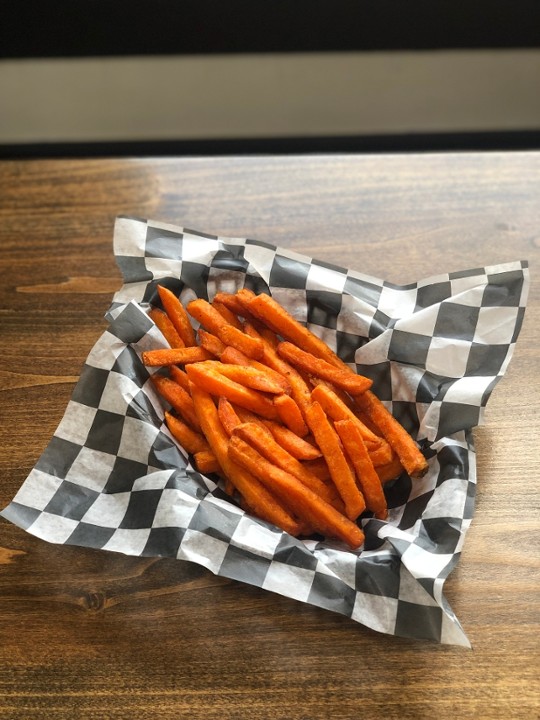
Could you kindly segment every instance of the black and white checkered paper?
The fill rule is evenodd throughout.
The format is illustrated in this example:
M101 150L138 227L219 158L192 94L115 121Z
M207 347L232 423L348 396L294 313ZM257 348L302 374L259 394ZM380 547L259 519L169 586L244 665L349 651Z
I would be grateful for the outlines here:
M457 562L474 510L476 475L472 428L480 423L490 393L507 369L524 316L528 284L527 263L522 261L440 275L402 287L250 239L224 238L146 220L117 218L114 237L115 254L125 281L106 315L111 324L91 350L60 424L50 443L2 516L46 541L90 547L139 556L164 556L195 562L218 574L342 614L379 632L468 646L468 639L442 593L444 581ZM390 512L386 522L367 516L360 519L367 541L356 553L337 541L299 540L237 508L220 489L217 478L201 476L164 426L164 407L140 358L142 351L167 345L147 314L151 303L158 303L157 283L170 287L185 303L196 297L211 298L219 291L233 292L242 287L271 294L354 368L374 380L374 390L418 442L430 464L427 476L413 481L405 474L385 488Z

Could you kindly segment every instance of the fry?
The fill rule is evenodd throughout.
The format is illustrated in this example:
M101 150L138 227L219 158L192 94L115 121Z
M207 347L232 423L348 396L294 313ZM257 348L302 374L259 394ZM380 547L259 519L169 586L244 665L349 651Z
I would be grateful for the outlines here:
M226 345L230 345L237 348L249 357L256 359L261 359L263 352L261 341L248 336L241 330L228 323L218 311L209 303L203 299L197 299L190 302L187 307L188 313L193 317L208 331L214 334Z
M383 464L390 461L392 454L391 448L386 441L375 434L361 421L332 388L323 383L317 385L311 392L311 396L313 400L319 402L326 414L335 421L350 419L357 427L367 445L370 453L377 453L377 464Z
M314 527L321 530L327 536L339 538L352 549L360 548L364 540L364 535L358 526L323 500L315 493L300 482L297 478L268 461L246 442L233 434L229 442L228 454L231 459L241 465L259 478L262 483L287 502L294 514Z
M193 430L185 423L166 410L165 415L166 424L171 433L179 443L188 453L193 454L203 451L209 451L209 445L202 434Z
M284 338L303 350L323 359L338 367L347 367L329 347L323 341L302 325L269 295L259 295L248 301L248 309L259 319Z
M171 379L180 385L185 391L189 393L189 380L186 372L181 369L175 365L171 365L168 369Z
M218 415L225 431L228 436L232 435L234 428L243 423L240 418L239 418L232 405L225 397L220 397L218 403Z
M265 458L282 469L294 476L327 502L337 506L338 510L343 511L343 503L337 500L335 492L307 470L299 461L294 458L273 439L268 430L254 423L241 423L234 428L232 435L240 437L254 448Z
M305 408L311 403L311 394L308 386L297 370L279 356L269 340L260 335L253 325L246 323L245 328L246 333L252 337L260 339L263 345L263 356L262 361L272 369L285 377L291 386L291 395L299 407L305 419Z
M149 316L160 330L168 344L172 348L180 348L185 347L185 344L181 338L169 317L163 310L154 307L149 310Z
M169 378L154 373L152 380L158 392L189 425L196 431L200 431L201 429L193 404L191 396L177 383Z
M228 449L229 441L219 419L217 409L210 394L194 384L191 390L196 413L205 436L220 466L234 486L257 515L274 524L293 535L299 533L300 527L298 522L274 497L259 480L229 457Z
M199 328L197 333L200 345L212 355L216 357L220 358L227 347L218 337L211 333Z
M313 444L307 441L288 428L276 422L268 420L262 421L270 431L276 441L294 457L299 460L310 460L315 459L321 456L320 450Z
M310 353L302 350L289 342L281 342L278 346L277 350L280 356L293 365L298 369L324 379L354 395L358 395L369 389L372 385L372 380L357 374L349 370L341 369Z
M308 432L308 428L298 405L293 398L286 394L282 394L274 398L274 405L276 408L280 419L289 429L300 437L304 437Z
M190 381L212 395L225 397L229 400L268 419L277 419L277 412L271 400L260 393L231 380L215 370L208 362L195 363L187 366L186 370Z
M380 480L383 485L390 481L398 478L404 471L404 469L398 457L394 455L394 458L388 463L375 468Z
M186 311L183 306L178 297L167 288L158 284L157 288L160 299L164 309L171 322L177 331L184 344L188 347L196 345L195 334Z
M337 421L334 426L342 442L346 452L354 467L357 479L360 485L367 509L373 511L376 517L380 519L387 519L387 506L381 482L370 459L366 446L357 425L351 419Z
M259 391L277 395L283 394L283 382L276 381L269 373L252 366L244 366L233 364L228 364L215 361L206 361L205 365L209 367L212 362L212 368L222 375L238 383Z
M342 451L338 435L330 423L324 411L319 403L314 401L307 410L306 417L307 423L327 463L333 481L345 505L347 517L354 521L365 509L365 501L356 484L354 476Z
M235 313L222 303L214 298L211 304L222 316L229 324L235 327L240 330L242 330L242 324Z
M397 455L408 474L413 478L421 477L429 470L427 461L418 448L412 438L402 426L391 414L382 403L372 392L368 391L355 399L359 406L369 417L380 430Z
M231 346L226 346L221 354L220 359L222 363L244 366L248 366L255 368L264 373L272 378L273 382L278 384L282 388L282 392L288 394L291 392L291 387L286 378L263 363L257 360L250 358L237 349Z
M214 454L211 450L203 450L194 454L194 460L196 469L202 474L223 473L222 469Z
M152 367L186 364L200 362L212 358L212 355L202 348L197 346L171 349L160 349L145 351L142 354L142 361L145 366Z

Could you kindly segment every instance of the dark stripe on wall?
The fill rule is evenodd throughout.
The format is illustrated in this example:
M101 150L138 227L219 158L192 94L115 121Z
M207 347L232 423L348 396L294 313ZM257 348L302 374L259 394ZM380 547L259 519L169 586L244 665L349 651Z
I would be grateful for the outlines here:
M538 48L540 39L540 1L532 0L376 0L46 0L3 0L1 4L0 57L6 58L103 56L280 52L300 52L499 48Z
M509 131L502 132L448 133L298 138L265 138L206 140L180 140L128 142L61 143L0 145L0 159L87 157L119 157L194 156L256 154L354 153L414 152L540 150L540 131Z

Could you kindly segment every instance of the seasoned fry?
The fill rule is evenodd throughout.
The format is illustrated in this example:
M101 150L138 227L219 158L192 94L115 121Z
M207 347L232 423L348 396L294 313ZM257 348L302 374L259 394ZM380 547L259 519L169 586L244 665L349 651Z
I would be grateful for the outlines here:
M149 316L160 330L171 348L181 348L186 346L167 314L158 308L155 307L150 309Z
M256 359L261 359L263 352L261 341L248 336L241 330L228 323L218 311L209 303L203 299L197 299L190 302L187 307L188 313L193 317L208 331L214 334L226 345L230 345L235 347L249 357Z
M177 331L184 344L188 347L196 345L195 333L192 327L185 309L179 299L166 287L158 285L157 288L160 299L164 309L171 322Z
M200 345L212 355L220 359L227 346L216 336L212 333L206 331L199 327L197 334Z
M257 450L263 457L294 476L327 502L335 506L342 512L344 504L337 498L337 493L311 473L297 460L293 457L275 441L267 429L253 423L241 423L234 428L232 436L236 435L240 437Z
M159 349L146 351L142 353L142 361L145 366L152 367L187 364L200 362L206 360L211 359L213 356L201 347L197 346L171 349Z
M166 411L165 416L166 424L171 433L179 443L183 447L191 454L210 450L208 443L202 434L193 430L184 422L170 413Z
M372 380L368 378L358 375L349 370L343 370L308 352L305 352L289 342L281 342L277 348L279 355L298 369L324 379L354 395L358 395L369 389L372 385Z
M427 461L420 451L411 437L401 425L391 414L377 397L370 391L356 398L357 402L361 409L365 411L373 422L377 425L384 436L399 458L403 466L409 475L414 478L422 477L428 471L428 465Z
M218 415L220 420L227 435L230 436L238 425L242 424L242 420L240 419L231 403L224 397L220 397L218 403Z
M193 385L191 394L193 398L194 405L200 424L210 446L220 466L230 481L257 515L263 519L271 522L292 535L296 535L300 529L300 525L297 521L252 473L248 472L230 457L228 452L229 440L219 420L217 409L211 396L198 386Z
M233 434L229 442L228 454L231 459L248 470L260 480L266 487L270 489L288 504L294 514L327 536L339 538L353 549L359 548L364 540L364 536L359 527L323 500L315 493L300 482L297 478L268 461L246 442Z
M309 427L327 463L333 481L344 502L347 516L352 520L356 520L366 508L364 499L356 484L354 476L342 451L338 435L330 423L324 411L318 402L313 402L307 410L306 419Z
M274 405L282 422L294 433L300 437L304 437L308 432L308 428L305 422L300 409L298 405L292 397L286 394L282 394L274 399Z
M381 482L370 458L362 436L356 424L351 419L337 421L334 426L342 442L346 452L354 467L357 479L360 485L367 509L373 511L378 519L387 519L387 506Z
M200 432L201 428L194 408L192 399L189 393L184 390L179 384L169 378L154 373L152 380L158 392L187 423L195 430Z
M142 362L149 367L165 367L164 371L151 375L157 391L175 412L165 410L165 422L172 435L193 458L194 465L202 474L218 473L226 493L248 512L296 536L317 533L344 541L352 550L361 547L364 537L356 521L366 509L382 520L388 513L383 485L406 471L412 478L424 474L428 464L413 439L373 393L371 379L355 374L324 342L296 320L271 297L243 289L235 293L217 293L211 303L202 299L192 300L185 311L176 295L162 286L158 288L164 311L153 307L149 313L171 347L142 353ZM190 322L190 316L200 324L196 337ZM185 325L186 319L194 338L185 339Z
M211 366L201 362L185 366L190 381L214 396L223 396L231 401L268 419L277 419L277 412L271 400L261 393L246 387L226 377Z

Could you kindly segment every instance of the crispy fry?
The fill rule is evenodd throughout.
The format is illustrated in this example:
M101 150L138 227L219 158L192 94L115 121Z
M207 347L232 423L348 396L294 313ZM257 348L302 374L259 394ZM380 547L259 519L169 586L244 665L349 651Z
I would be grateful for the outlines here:
M230 345L237 348L249 357L256 359L262 358L263 350L261 341L248 336L241 330L228 323L218 311L209 303L203 299L197 299L190 302L187 307L188 313L193 317L208 331L214 334L226 345Z
M218 403L218 415L225 431L228 436L232 435L234 429L242 423L241 419L239 418L232 405L225 397L220 397Z
M312 444L301 438L286 427L275 421L265 419L239 406L234 408L242 422L253 422L267 428L278 443L294 457L299 460L303 460L314 459L320 457L321 453L317 446Z
M170 349L159 349L146 351L142 353L142 361L145 366L152 367L187 364L199 362L213 358L204 348L196 346L190 347Z
M275 441L267 429L253 423L241 423L234 428L232 435L238 435L258 451L263 457L294 476L327 502L335 506L343 513L343 504L335 491L321 481L285 450Z
M372 380L363 376L355 374L351 371L338 368L322 359L308 352L302 350L289 342L281 342L278 346L277 350L280 356L293 365L298 369L324 379L354 395L358 395L364 392L372 386Z
M304 420L303 416L299 407L295 400L290 395L282 394L274 398L274 405L276 408L280 419L289 429L300 437L304 437L308 432L308 428Z
M312 460L303 461L303 465L313 474L317 477L324 482L332 482L332 480L328 466L324 457L320 457Z
M223 474L223 471L212 450L203 450L194 454L195 468L202 474L209 474L216 473Z
M374 433L357 417L353 411L335 391L328 385L324 383L320 383L312 390L311 395L312 399L318 401L326 413L333 421L350 419L356 425L362 436L372 456L372 461L377 464L383 464L390 461L392 454L391 448L385 440Z
M248 301L248 308L258 319L262 321L277 333L301 349L325 360L329 363L341 367L347 367L329 347L323 341L302 325L275 300L268 295L259 295Z
M152 380L158 392L187 423L195 430L200 432L201 428L194 408L192 399L189 393L184 390L179 384L169 378L154 373Z
M157 288L160 299L164 309L170 320L177 331L185 346L190 347L196 345L195 333L192 327L185 309L179 299L174 293L164 286L158 285Z
M297 370L279 356L269 340L260 335L253 325L246 323L245 328L246 333L252 337L260 339L263 345L263 356L262 361L272 369L285 377L289 383L291 388L291 395L299 407L305 419L305 408L311 403L311 393L308 386Z
M239 437L233 434L229 442L228 454L231 459L244 467L257 477L268 488L278 495L291 509L293 513L313 527L319 529L327 536L339 538L352 549L358 549L364 541L364 535L358 526L304 485L294 476L278 467L266 459L252 447Z
M238 383L259 391L277 395L283 395L283 382L278 382L268 373L255 367L249 365L245 366L234 364L230 364L214 361L206 361L205 366L210 367L210 363L213 369L222 375Z
M299 533L300 527L298 522L266 488L263 484L231 458L228 453L229 440L220 422L217 409L210 394L194 384L191 392L193 399L194 405L200 424L210 446L220 466L230 481L258 516L274 524L293 535Z
M181 369L175 365L172 365L168 368L171 379L178 383L185 391L189 393L189 380L186 372Z
M386 483L398 478L404 471L404 469L398 457L394 456L392 460L388 463L375 468L383 486Z
M381 482L371 461L362 436L356 424L351 419L336 421L334 426L342 442L346 452L354 467L356 475L364 497L367 509L373 511L376 517L380 519L387 519L387 506Z
M342 451L338 435L330 423L324 411L319 403L315 401L307 408L306 419L309 427L327 463L333 481L345 504L347 517L354 521L365 509L365 501L357 485L353 474Z
M245 318L246 307L235 294L219 292L215 295L213 302L219 302L223 306L228 308L234 315Z
M409 475L414 478L422 477L428 471L428 465L427 461L420 451L412 438L402 426L391 414L377 397L370 391L356 398L359 407L366 412L372 421L377 425L388 442L398 456L403 466Z
M207 362L195 363L187 366L186 370L190 381L215 396L223 396L231 401L268 419L276 419L277 412L271 400L257 391L248 388L226 377L211 366Z
M209 451L209 445L202 434L193 430L185 423L166 410L165 415L166 424L171 433L179 443L188 453L193 454L203 451Z
M227 346L215 335L200 328L199 328L197 333L200 345L212 355L220 359Z
M244 366L249 366L256 369L270 377L274 383L281 387L281 392L287 394L291 393L291 386L287 379L282 375L261 362L250 358L237 349L230 346L226 346L220 357L221 363Z
M169 317L163 310L154 307L149 310L149 316L160 330L168 344L172 348L180 348L185 347L185 344L181 338Z
M235 327L240 330L242 330L242 324L235 313L232 311L224 304L215 298L211 303L211 304L222 316L229 324Z

